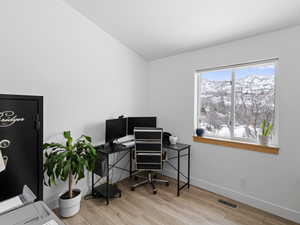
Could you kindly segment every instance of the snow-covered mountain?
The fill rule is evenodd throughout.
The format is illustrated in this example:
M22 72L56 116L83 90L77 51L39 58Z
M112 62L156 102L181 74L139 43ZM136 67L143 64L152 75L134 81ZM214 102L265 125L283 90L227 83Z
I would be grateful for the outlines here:
M269 90L274 88L274 75L259 75L253 74L236 80L235 84L236 90L240 90L242 89L247 91L262 90ZM205 95L214 93L222 91L228 93L232 92L231 91L231 81L224 81L214 80L202 79L201 84L201 93Z
M246 77L239 79L236 80L236 87L239 88L245 88L247 87L252 89L250 90L270 90L274 88L274 75L257 75L253 74L255 75L250 75Z

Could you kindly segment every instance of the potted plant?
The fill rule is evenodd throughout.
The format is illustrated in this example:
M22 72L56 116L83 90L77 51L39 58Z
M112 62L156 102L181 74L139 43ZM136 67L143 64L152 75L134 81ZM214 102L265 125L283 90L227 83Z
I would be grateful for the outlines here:
M58 179L65 181L68 179L69 184L68 191L63 193L59 195L59 212L62 217L69 217L74 215L80 210L81 190L73 188L74 182L78 183L77 182L85 176L84 173L85 169L91 171L94 169L96 157L96 152L95 148L91 145L91 137L83 135L77 139L73 141L70 131L64 131L63 135L66 140L66 144L54 143L45 143L43 146L45 153L46 160L44 164L44 171L47 175L47 182L45 179L45 183L48 187L56 183Z
M259 136L259 141L261 145L268 145L269 139L269 137L273 128L273 124L271 123L267 123L266 119L265 121L264 119L261 126L262 131L260 135Z

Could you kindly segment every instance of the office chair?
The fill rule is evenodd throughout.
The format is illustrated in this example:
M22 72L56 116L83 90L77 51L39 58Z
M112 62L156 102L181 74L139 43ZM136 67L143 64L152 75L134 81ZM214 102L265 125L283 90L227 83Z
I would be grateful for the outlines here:
M163 130L160 128L148 128L142 127L144 128L134 128L135 147L135 151L136 167L138 172L142 172L146 173L146 176L142 176L136 175L135 178L140 178L144 179L144 180L131 186L131 190L134 191L136 187L146 184L150 184L153 189L153 194L156 194L157 192L155 185L155 183L164 183L169 186L169 182L167 180L155 179L155 173L161 173L163 161L162 156L163 152L162 151L162 136Z

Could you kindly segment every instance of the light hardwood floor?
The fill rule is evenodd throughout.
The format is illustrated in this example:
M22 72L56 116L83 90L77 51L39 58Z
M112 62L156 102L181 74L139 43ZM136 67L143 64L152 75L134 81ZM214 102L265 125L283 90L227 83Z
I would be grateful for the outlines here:
M176 195L176 188L175 181L168 178L171 182L169 188L162 184L157 186L158 190L157 195L153 195L150 186L139 187L133 192L129 189L129 184L135 181L124 180L118 184L122 191L122 197L112 200L108 207L103 199L82 200L80 213L73 217L63 220L66 225L291 225L297 224L254 208L225 198L196 187L191 187L188 191L184 190L179 198ZM238 207L234 208L218 203L218 199L224 199L238 205Z

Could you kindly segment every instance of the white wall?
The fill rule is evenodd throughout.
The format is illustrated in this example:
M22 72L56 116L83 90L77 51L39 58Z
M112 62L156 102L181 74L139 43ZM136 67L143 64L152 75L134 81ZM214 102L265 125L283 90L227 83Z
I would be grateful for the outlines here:
M44 96L44 141L60 140L61 131L70 129L76 137L83 133L93 137L94 142L98 143L104 141L104 125L105 119L122 114L129 115L144 115L148 110L148 63L126 47L114 39L61 0L3 0L0 4L0 86L1 94L17 94L40 95ZM64 184L59 184L56 188L45 188L44 195L46 201L53 207L56 203L51 201L57 198L56 194L67 188ZM86 179L78 184L85 192L87 188Z
M160 126L174 134L179 135L180 141L192 144L192 156L191 175L193 184L271 212L286 218L300 222L300 151L299 147L300 107L299 103L300 89L300 68L299 64L300 48L300 27L293 28L258 36L221 45L154 61L150 65L150 108L152 113L157 114ZM278 88L280 111L279 137L280 147L280 155L273 155L192 142L193 129L194 87L194 70L199 69L272 58L279 57L279 67Z

